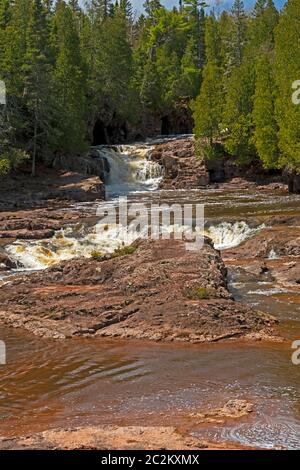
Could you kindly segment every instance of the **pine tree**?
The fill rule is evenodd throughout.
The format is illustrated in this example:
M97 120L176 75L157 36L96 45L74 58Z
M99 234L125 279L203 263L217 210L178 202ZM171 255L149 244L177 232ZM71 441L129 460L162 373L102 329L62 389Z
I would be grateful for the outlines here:
M153 18L154 15L155 17L155 12L160 9L162 8L162 6L160 0L146 0L143 6L147 15L151 18Z
M289 0L286 4L282 13L277 27L275 33L275 79L277 88L276 113L277 120L279 127L279 145L281 153L280 165L299 170L300 170L300 106L296 104L292 101L293 87L292 89L293 82L299 80L300 74L300 44L299 40L300 20L300 4L299 0Z
M130 0L120 0L120 2L119 6L120 10L128 21L132 21L133 17L133 11L132 4Z
M228 153L236 157L241 164L247 164L256 159L256 150L253 141L253 96L255 88L255 71L251 62L245 60L240 67L236 67L231 73L227 87L227 92L224 109L223 120L223 126L226 131L227 135L224 146Z
M212 15L207 21L205 41L207 54L207 62L204 68L203 77L200 94L197 99L194 106L195 134L198 138L206 138L208 142L204 147L205 155L211 157L216 156L214 142L220 135L221 129L222 113L223 99L224 101L222 78L220 49L219 47L220 39L217 22Z
M201 81L202 73L198 66L197 53L197 43L194 37L190 37L187 43L181 62L181 73L179 87L179 96L186 100L195 99L199 93Z
M244 50L246 42L246 38L247 20L244 8L244 4L242 0L235 0L231 11L233 19L232 43L231 48L231 66L239 67L242 63Z
M257 0L254 6L253 11L253 17L256 18L257 18L262 15L266 8L267 4L267 0Z
M224 11L218 18L204 15L206 4L200 0L178 0L177 6L168 11L159 0L145 0L145 14L134 20L131 0L87 0L85 6L78 0L0 0L0 79L5 81L7 92L7 104L0 123L0 165L2 172L14 167L24 156L27 149L33 157L32 173L35 174L35 162L47 155L61 153L78 153L85 150L88 130L92 135L94 123L100 119L106 129L116 122L133 121L144 113L153 113L157 117L186 111L190 102L194 99L195 132L198 137L206 140L208 153L215 155L215 142L223 142L225 149L242 163L249 163L260 158L266 168L285 166L300 170L300 107L292 102L293 85L300 77L300 48L298 38L300 22L300 0L288 0L282 12L278 13L272 0L257 0L252 13L246 15L242 0L235 0L231 12Z
M207 6L205 1L201 0L183 0L183 9L186 14L191 25L191 33L194 37L197 42L197 49L198 67L203 68L205 61L205 13L204 8Z
M69 0L69 5L73 13L77 14L81 12L81 7L80 9L79 1L77 0Z
M265 0L262 4L261 0L258 0L255 6L254 10L255 20L251 22L249 34L249 45L252 49L253 56L257 55L262 50L268 48L268 49L273 48L274 44L274 31L279 19L279 15L277 10L272 0Z
M10 1L11 0L0 0L0 80L4 73L5 61L5 53L7 46L7 38L8 36L7 31L7 27L11 18Z
M29 15L28 0L18 0L12 4L10 11L11 18L6 28L5 34L6 38L6 48L4 56L4 72L7 89L9 93L19 97L23 96L24 86L24 82L23 67L27 44L27 29L29 21Z
M269 55L267 53L262 54L256 65L256 85L254 101L253 120L255 128L254 135L254 140L258 154L263 163L265 168L276 168L278 165L279 152L278 147L278 129L275 117L275 90L272 66Z
M57 4L54 18L55 32L55 46L57 55L54 73L54 78L56 90L57 105L60 111L60 115L58 125L59 136L57 140L57 145L60 152L73 153L78 153L85 148L85 140L87 131L85 121L86 104L85 99L86 83L85 70L81 54L79 38L75 20L71 9L63 0Z
M260 108L262 101L266 99L266 106L272 108L272 96L266 97L264 86L265 77L267 72L260 60L264 55L271 65L272 59L273 39L274 31L278 18L278 14L272 0L258 1L254 10L254 18L250 22L245 15L243 4L240 0L236 0L233 7L232 12L234 25L232 39L229 52L231 59L226 61L225 74L226 78L225 85L227 91L223 122L228 134L225 143L225 147L229 153L236 156L241 163L247 163L256 159L256 150L266 166L268 160L273 163L277 158L276 141L273 146L275 154L267 157L266 153L271 151L271 143L267 143L268 138L274 141L277 130L274 120L270 120L267 134L264 141L261 131L258 127L261 123ZM256 99L256 104L254 112L254 95ZM227 56L227 48L222 55ZM258 74L256 78L255 70ZM272 75L270 71L270 80ZM262 76L258 76L261 72Z
M275 168L278 164L279 153L278 148L278 129L275 117L275 87L273 70L274 62L274 31L277 24L279 15L272 0L258 0L254 9L254 15L255 19L252 23L250 29L250 35L248 57L254 64L256 74L253 115L254 133L253 139L258 154L263 163L266 168Z
M122 12L116 12L115 16L107 19L100 33L100 46L97 52L95 67L97 75L96 79L97 83L96 87L99 91L99 99L100 109L102 113L102 119L108 126L115 115L125 118L130 112L131 83L132 73L132 52L130 43L128 38L127 21Z
M30 0L29 10L30 14L27 31L27 48L25 56L24 73L25 71L25 97L28 108L32 116L31 120L32 126L32 176L35 176L38 147L40 134L44 138L47 131L47 118L49 110L48 103L49 81L49 67L47 61L47 47L48 35L45 11L41 0Z
M108 18L112 3L110 0L90 0L90 2L88 5L88 11L91 18L94 23L98 23L99 24L107 18Z

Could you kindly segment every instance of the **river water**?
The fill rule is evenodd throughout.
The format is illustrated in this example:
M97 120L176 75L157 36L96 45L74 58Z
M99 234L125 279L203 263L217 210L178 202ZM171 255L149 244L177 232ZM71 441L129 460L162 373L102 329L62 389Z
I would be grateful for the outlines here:
M22 331L0 327L0 339L5 341L7 349L7 366L0 366L0 435L17 436L52 428L106 424L129 425L171 425L188 427L195 436L211 440L224 441L265 448L300 448L300 367L292 364L291 341L269 344L239 342L208 345L166 345L136 341L79 339L60 342L33 337ZM205 203L206 231L220 249L237 245L260 230L271 215L300 215L300 197L277 191L273 193L255 189L239 190L212 189L192 191L160 191L156 189L162 175L159 168L147 168L148 146L143 153L123 148L121 153L126 153L131 166L134 158L134 177L130 171L125 182L111 175L111 200L101 204L105 207L117 204L116 193L127 194L131 202L158 203ZM29 270L44 268L62 259L79 256L89 256L93 249L107 250L116 243L116 234L112 229L107 235L94 232L96 207L93 203L76 205L78 212L90 213L90 221L65 231L51 240L40 242L19 242L8 248L10 254L21 262ZM252 278L240 280L238 272L230 267L231 290L236 298L275 315L281 322L281 327L290 339L300 338L300 292L279 292L268 282L259 284ZM255 411L248 417L235 421L227 421L223 424L197 425L192 417L195 412L221 407L230 399L244 399L254 403Z

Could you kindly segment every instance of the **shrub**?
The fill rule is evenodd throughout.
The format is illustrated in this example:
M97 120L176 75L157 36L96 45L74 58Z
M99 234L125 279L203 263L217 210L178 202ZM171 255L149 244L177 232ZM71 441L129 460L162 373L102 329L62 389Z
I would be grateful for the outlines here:
M134 254L137 248L138 247L132 246L123 246L125 247L121 247L117 249L116 249L112 256L114 258L125 256L129 255Z
M187 290L186 294L189 299L194 300L203 300L216 297L216 291L212 288L208 287L208 288L200 286L195 286Z
M102 257L103 255L100 251L94 250L91 253L91 257L94 259L98 259Z

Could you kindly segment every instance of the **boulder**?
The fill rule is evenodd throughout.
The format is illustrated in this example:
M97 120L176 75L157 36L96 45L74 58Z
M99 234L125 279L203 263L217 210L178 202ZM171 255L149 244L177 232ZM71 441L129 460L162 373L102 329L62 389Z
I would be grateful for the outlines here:
M156 146L151 155L151 159L161 164L165 170L164 178L161 184L161 189L194 189L208 185L210 181L208 172L202 160L196 157L194 137L174 140Z

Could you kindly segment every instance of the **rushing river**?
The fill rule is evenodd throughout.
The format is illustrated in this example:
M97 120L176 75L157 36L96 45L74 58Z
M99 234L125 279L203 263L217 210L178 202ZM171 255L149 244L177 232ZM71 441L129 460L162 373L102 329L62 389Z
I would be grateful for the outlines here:
M300 448L300 366L292 365L290 344L232 343L200 346L163 345L136 341L80 339L58 342L33 337L22 331L0 327L0 338L7 343L7 366L0 366L0 403L1 435L21 435L52 428L98 424L139 425L190 425L194 435L208 439L226 441L267 448ZM103 208L116 204L115 194L128 194L130 202L159 203L204 203L206 210L206 233L214 240L215 246L221 249L235 246L261 229L270 215L300 215L300 196L252 190L233 190L215 189L188 191L157 191L162 170L147 160L151 144L137 148L125 147L113 151L106 149L112 167L109 202L102 203ZM95 231L95 203L76 205L78 212L90 214L89 222L60 232L51 241L17 242L8 248L10 255L29 270L42 269L60 260L78 256L90 256L93 250L110 251L118 244L118 235L113 227L103 232ZM236 298L274 315L283 322L281 328L292 338L300 338L300 293L279 292L268 282L259 284L251 279L239 279L237 272L230 267L231 289ZM221 407L231 398L245 399L255 404L255 412L245 419L229 421L224 424L197 425L188 417L194 412ZM122 154L126 156L125 169L123 160L119 163Z

